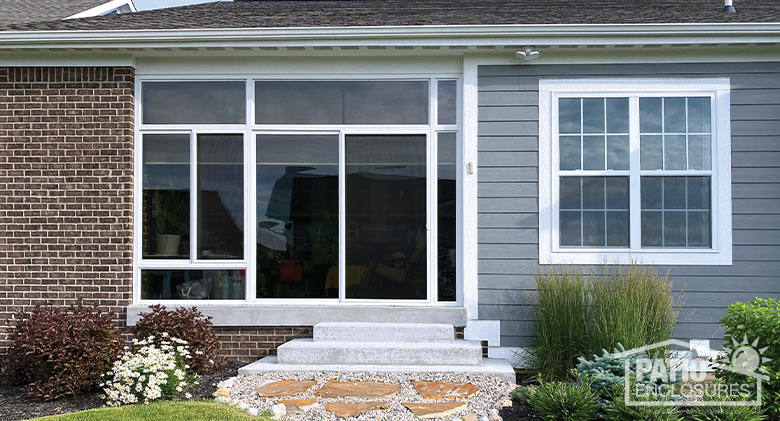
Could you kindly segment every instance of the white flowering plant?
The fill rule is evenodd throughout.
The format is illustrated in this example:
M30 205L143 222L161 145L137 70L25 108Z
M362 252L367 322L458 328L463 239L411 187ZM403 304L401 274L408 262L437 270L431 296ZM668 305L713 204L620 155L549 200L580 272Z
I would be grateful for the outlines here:
M191 356L187 341L163 333L158 336L150 336L143 340L133 339L133 347L125 347L125 352L113 365L112 370L102 376L107 379L100 384L104 393L103 398L108 406L118 406L139 403L147 404L151 401L168 399L182 394L186 400L192 396L184 390L188 387L199 382L190 365Z

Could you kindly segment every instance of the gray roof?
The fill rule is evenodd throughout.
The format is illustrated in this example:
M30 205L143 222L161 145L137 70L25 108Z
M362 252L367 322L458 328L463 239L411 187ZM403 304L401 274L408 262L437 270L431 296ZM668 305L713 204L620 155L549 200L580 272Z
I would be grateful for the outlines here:
M42 21L53 21L65 18L98 6L108 2L110 0L0 0L0 26Z
M406 0L278 1L259 0L255 1L217 2L119 15L59 21L12 25L7 29L22 30L122 30L160 29L247 28L442 25L552 24L686 23L771 22L780 22L780 0L736 0L737 14L722 13L723 0Z

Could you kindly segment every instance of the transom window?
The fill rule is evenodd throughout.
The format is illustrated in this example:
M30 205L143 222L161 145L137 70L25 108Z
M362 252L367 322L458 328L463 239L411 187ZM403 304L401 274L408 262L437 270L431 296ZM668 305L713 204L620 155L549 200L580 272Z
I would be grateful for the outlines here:
M457 76L399 80L282 80L254 79L207 81L142 80L139 91L140 123L137 240L135 299L141 302L175 301L268 300L390 300L454 304L459 301L456 244L459 194L457 190L459 129Z
M663 80L544 80L540 82L540 261L547 264L590 264L643 262L661 264L731 264L729 93L728 79L675 81Z

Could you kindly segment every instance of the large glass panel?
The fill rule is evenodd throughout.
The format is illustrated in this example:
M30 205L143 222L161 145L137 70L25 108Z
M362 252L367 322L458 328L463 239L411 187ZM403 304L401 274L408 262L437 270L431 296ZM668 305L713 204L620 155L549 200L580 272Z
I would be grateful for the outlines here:
M443 125L453 125L457 123L457 81L453 80L438 80L437 97L437 104L438 124Z
M627 247L629 243L629 177L561 177L560 182L560 209L559 220L560 246L611 247Z
M190 227L190 134L145 134L143 138L143 168L142 173L143 183L142 254L145 259L173 259L189 257Z
M257 81L255 85L255 124L428 124L429 92L429 81Z
M456 301L456 295L457 229L457 163L456 159L457 145L455 133L439 133L438 138L437 154L438 164L437 172L438 176L437 187L438 205L438 238L438 301Z
M243 134L202 134L198 137L197 150L197 174L198 188L197 199L198 203L197 214L198 221L197 244L198 259L244 259L244 193Z
M346 294L347 298L404 299L427 299L427 258L426 199L427 195L426 170L426 135L348 135L345 140L346 182Z
M143 124L244 124L246 119L246 84L242 81L210 81L206 82L142 82L142 96Z
M264 134L257 136L256 202L257 206L257 298L337 298L339 274L338 259L338 222L339 202L338 163L339 135L293 135Z
M641 202L642 212L641 216L642 246L647 247L711 247L711 219L710 177L641 177Z
M146 300L223 300L244 299L245 293L246 270L141 270L141 299Z

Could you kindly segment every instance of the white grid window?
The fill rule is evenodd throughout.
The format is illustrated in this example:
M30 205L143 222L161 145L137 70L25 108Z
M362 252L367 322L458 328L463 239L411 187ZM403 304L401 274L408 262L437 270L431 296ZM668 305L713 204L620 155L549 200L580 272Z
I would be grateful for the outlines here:
M580 80L541 80L540 85L540 262L544 264L624 264L635 262L654 264L731 264L730 121L730 85L728 79L654 80L628 80Z

